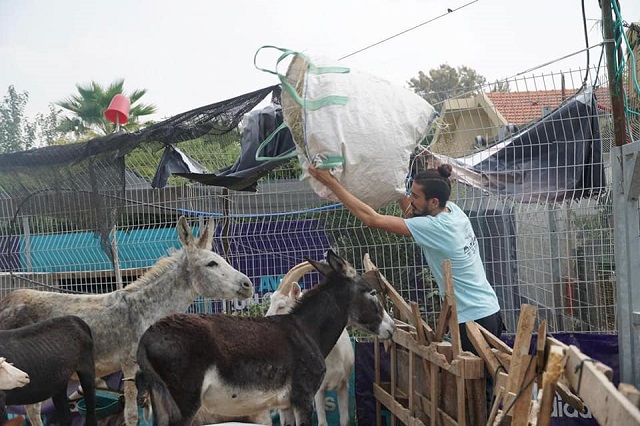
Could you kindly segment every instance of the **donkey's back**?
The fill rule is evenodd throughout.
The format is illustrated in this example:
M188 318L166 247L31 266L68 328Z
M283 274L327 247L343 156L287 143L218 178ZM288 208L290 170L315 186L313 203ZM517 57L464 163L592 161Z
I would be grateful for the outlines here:
M291 394L292 378L295 373L298 381L305 381L310 390L318 388L324 373L324 359L317 346L300 333L299 326L291 319L283 317L255 318L233 316L222 314L173 314L157 322L148 329L141 339L137 356L142 374L138 374L138 381L144 380L145 386L153 390L153 409L157 417L170 419L169 424L179 424L181 418L189 418L195 413L183 407L211 407L216 414L231 416L243 416L261 413L266 408L288 407Z
M41 402L51 397L62 424L70 424L71 420L67 398L67 384L73 374L77 374L83 388L87 405L87 425L96 425L95 410L95 396L94 383L95 375L93 342L91 330L83 320L74 316L62 316L12 330L0 330L0 352L12 360L16 367L28 373L30 381L25 386L5 391L7 405L30 404ZM0 415L7 419L4 410Z

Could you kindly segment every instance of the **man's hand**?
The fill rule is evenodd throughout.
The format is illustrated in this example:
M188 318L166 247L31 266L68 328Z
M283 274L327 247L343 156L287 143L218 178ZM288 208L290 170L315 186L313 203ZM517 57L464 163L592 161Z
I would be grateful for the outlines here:
M333 175L331 174L329 169L318 169L313 165L309 165L307 169L310 175L318 181L326 186L330 186L337 181Z

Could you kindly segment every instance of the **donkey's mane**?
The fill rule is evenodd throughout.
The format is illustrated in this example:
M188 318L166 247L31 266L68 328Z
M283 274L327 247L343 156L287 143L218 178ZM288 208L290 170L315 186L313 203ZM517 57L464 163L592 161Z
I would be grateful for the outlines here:
M340 276L338 273L332 272L326 276L324 276L322 281L315 286L310 289L305 291L302 297L296 300L294 305L290 311L290 313L294 313L299 311L302 309L301 306L304 302L304 301L314 297L317 294L326 292L326 289L333 284L335 284L337 280Z
M128 291L134 291L154 281L163 274L173 265L177 262L178 256L182 254L183 250L182 248L171 255L160 258L155 264L136 280L126 286L123 290Z

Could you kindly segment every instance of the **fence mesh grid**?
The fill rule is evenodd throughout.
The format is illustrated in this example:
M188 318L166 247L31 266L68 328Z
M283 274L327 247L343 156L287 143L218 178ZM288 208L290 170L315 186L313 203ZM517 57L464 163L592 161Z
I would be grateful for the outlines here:
M319 198L299 176L298 160L286 161L260 179L256 192L204 185L173 175L162 189L150 186L165 147L157 134L129 147L121 164L114 162L110 152L94 154L85 160L39 166L50 173L33 175L33 166L5 167L0 172L0 294L19 288L88 292L109 292L133 280L164 255L180 245L174 227L179 216L186 215L194 228L201 228L210 217L218 224L213 247L252 279L257 289L254 303L260 303L277 285L278 279L305 256L320 258L328 247L335 248L361 270L365 252L407 300L417 301L429 323L434 326L439 310L439 293L418 247L409 239L363 227L346 209ZM477 234L488 275L500 299L508 329L514 332L521 303L538 305L540 316L548 321L549 331L616 333L615 312L616 303L609 154L612 143L610 102L604 67L537 75L522 75L501 82L499 92L490 84L478 93L451 99L436 107L442 111L429 150L451 160L486 150L551 113L585 81L596 88L597 114L601 142L597 158L606 178L590 197L562 197L553 193L545 200L520 200L456 182L452 198L470 215ZM170 141L210 171L233 165L239 154L242 129L235 117L221 115L212 120L229 125L224 131L213 131L207 119L174 123L173 132L181 136ZM224 305L218 301L199 299L191 306L191 311L250 310L251 303L235 301ZM400 215L399 207L390 205L383 212ZM313 285L314 275L303 278L303 286ZM636 135L640 133L640 125L630 122Z

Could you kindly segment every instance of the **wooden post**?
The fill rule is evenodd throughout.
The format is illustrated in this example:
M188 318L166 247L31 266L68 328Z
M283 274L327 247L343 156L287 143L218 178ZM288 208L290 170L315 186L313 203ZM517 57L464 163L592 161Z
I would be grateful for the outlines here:
M449 326L451 337L453 353L454 358L460 355L461 349L460 332L458 322L457 312L453 281L450 260L447 259L443 261L443 275L445 287L445 300L450 307L450 317Z
M525 385L525 381L529 368L529 363L533 358L528 354L531 342L531 338L537 313L537 307L523 303L521 310L518 326L514 343L513 353L510 366L509 377L506 388L505 407L515 406L515 402L513 398L520 393L521 388ZM530 405L531 399L530 395L520 395L527 399ZM528 417L528 409L525 415L525 421ZM510 416L511 413L504 412L506 416Z
M559 346L552 346L549 350L549 355L541 383L541 390L542 394L539 407L538 422L538 426L549 426L551 422L552 406L555 397L556 383L562 374L564 369L565 359L564 351Z

